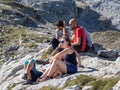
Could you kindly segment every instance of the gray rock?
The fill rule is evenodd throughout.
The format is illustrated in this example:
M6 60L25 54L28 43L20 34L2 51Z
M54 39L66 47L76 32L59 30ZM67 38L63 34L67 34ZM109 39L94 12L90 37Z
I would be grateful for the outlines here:
M19 46L17 43L12 43L12 45L11 45L7 48L6 49L6 53L11 51L18 50Z
M94 76L97 77L104 77L102 78L109 77L118 76L120 73L120 67L119 63L116 63L112 61L107 61L109 60L104 59L94 56L88 55L90 54L82 55L81 54L82 63L84 66L84 68L81 68L81 66L78 70L78 73L70 75L66 75L58 78L51 79L47 81L38 83L39 84L33 85L22 85L23 81L21 78L21 74L24 73L23 67L22 67L24 60L32 58L36 58L40 56L41 56L42 50L38 53L30 53L24 57L13 61L8 60L8 61L3 64L0 70L0 90L7 90L7 88L11 87L12 89L13 90L23 90L21 89L30 90L38 90L44 86L51 86L58 87L62 88L68 80L72 80L76 78L77 76L81 74ZM67 88L64 89L68 90L80 90L80 87L77 85ZM38 71L41 66L36 64ZM45 46L45 45L47 46L46 44L42 44Z
M105 48L103 47L104 46L97 43L93 43L92 46L92 47L96 54L97 54L99 50L105 50Z
M92 9L96 11L102 15L110 19L111 20L113 25L117 27L117 29L119 29L120 31L120 10L119 12L120 8L120 1L118 0L81 0L84 2L88 4L91 8Z
M81 90L79 86L80 85L76 85L69 87L62 90Z
M117 58L118 56L118 52L114 50L99 50L97 54L99 56L107 58Z
M41 10L42 11L38 11L36 14L37 17L39 17L38 20L40 17L40 21L47 23L45 22L47 21L51 22L55 22L55 21L60 19L61 20L67 21L72 17L76 17L76 8L74 0L28 0L30 1L26 0L22 0L18 2L28 6L33 7L33 8Z
M91 90L92 86L85 86L81 89L84 90Z
M113 86L111 90L120 90L120 81L115 85Z
M119 56L116 60L116 63L120 63L120 57Z

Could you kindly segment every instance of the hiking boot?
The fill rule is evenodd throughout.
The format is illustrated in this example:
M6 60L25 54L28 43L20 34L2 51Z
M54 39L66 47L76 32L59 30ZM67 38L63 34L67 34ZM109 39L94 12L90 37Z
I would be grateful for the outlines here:
M27 84L32 85L33 85L34 82L31 80L27 80L22 84L25 85L29 85Z
M22 77L22 79L27 80L27 74L24 74Z

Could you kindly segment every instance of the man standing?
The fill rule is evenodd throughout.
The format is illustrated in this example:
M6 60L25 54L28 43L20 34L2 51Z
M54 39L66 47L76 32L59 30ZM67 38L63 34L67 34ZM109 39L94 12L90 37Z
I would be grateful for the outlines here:
M86 36L83 30L80 26L78 26L77 22L73 17L71 20L70 18L69 24L70 28L73 32L73 34L71 38L71 42L74 49L78 52L85 52L87 48L86 45L87 44L86 41Z

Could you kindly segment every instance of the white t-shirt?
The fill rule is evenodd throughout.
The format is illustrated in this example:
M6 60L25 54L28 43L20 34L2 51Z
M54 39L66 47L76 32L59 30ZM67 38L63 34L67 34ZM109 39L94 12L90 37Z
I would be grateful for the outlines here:
M61 38L63 35L63 34L62 30L60 30L56 29L56 37L57 37ZM64 27L67 29L65 29L68 33L68 37L70 34L70 29L68 27Z

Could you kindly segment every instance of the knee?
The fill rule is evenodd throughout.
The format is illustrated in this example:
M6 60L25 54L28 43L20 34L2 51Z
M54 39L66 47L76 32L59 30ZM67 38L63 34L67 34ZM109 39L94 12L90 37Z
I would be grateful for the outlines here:
M30 61L27 66L27 70L28 72L31 71L32 67L33 69L34 63Z
M59 61L60 60L54 59L53 62L55 64L57 64Z

